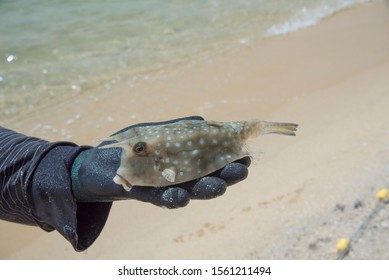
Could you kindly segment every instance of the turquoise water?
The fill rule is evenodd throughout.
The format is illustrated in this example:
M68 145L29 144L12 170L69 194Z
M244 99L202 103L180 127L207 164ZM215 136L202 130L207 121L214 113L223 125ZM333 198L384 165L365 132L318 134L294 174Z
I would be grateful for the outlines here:
M63 0L0 0L0 124L37 107L43 108L55 102L74 97L96 88L110 89L115 83L140 77L200 58L207 59L218 53L241 47L265 37L283 35L314 24L337 11L365 0L238 0L164 0L147 0L85 1Z

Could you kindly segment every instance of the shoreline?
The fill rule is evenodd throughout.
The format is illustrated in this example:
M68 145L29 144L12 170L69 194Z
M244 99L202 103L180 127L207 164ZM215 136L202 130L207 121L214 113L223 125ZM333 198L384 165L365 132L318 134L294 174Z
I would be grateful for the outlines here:
M389 72L389 35L386 31L389 21L389 7L386 1L374 1L341 11L312 27L280 37L270 38L246 48L180 69L133 88L124 83L114 88L115 94L101 94L97 100L90 96L60 105L11 124L11 129L53 141L62 139L95 146L101 138L132 123L157 121L190 115L203 115L206 119L227 120L261 118L271 121L297 122L300 126L296 138L266 136L258 141L263 153L260 160L249 168L249 177L243 182L228 189L225 195L212 201L193 201L183 209L169 211L135 201L115 202L106 226L98 240L84 253L75 253L67 242L57 233L48 234L38 229L0 221L4 241L17 235L18 243L0 244L0 258L11 259L275 259L336 259L335 243L338 238L351 235L373 206L375 191L389 182L389 134L386 123L389 113L385 105L389 103L387 76ZM385 211L381 215L375 231L350 252L350 258L389 258L389 250L377 251L379 246L387 248L381 240L385 238ZM336 204L344 205L344 211L336 211ZM359 199L364 207L352 208Z

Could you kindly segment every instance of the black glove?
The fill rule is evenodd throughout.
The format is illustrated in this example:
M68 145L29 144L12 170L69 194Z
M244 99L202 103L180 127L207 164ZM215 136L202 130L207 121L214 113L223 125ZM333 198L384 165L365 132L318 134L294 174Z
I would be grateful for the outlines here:
M168 208L176 208L185 206L189 203L190 199L210 199L221 195L226 191L226 187L236 183L246 178L248 174L247 168L251 162L249 157L245 157L232 163L228 164L223 168L203 178L168 187L155 187L133 186L130 191L126 191L122 186L114 183L113 179L120 165L122 148L118 148L106 149L92 148L80 153L73 164L72 171L72 191L77 201L84 202L111 201L129 199L135 199L145 202L149 202L155 205ZM134 125L117 132L116 134L126 130L132 127L151 125L162 125L179 121L184 119L195 120L204 120L200 117L188 117L165 122L153 123L146 123ZM103 141L99 146L107 144Z

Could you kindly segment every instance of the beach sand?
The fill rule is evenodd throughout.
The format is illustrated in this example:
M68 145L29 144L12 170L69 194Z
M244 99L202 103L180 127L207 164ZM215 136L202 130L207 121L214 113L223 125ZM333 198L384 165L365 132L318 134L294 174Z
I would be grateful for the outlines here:
M53 141L67 140L82 144L96 145L100 139L126 126L140 122L165 120L191 115L201 115L206 119L230 121L257 118L273 121L295 122L300 125L297 137L267 136L257 140L262 152L259 160L249 168L249 176L244 182L230 187L222 197L208 201L191 201L187 207L176 210L166 210L136 201L115 202L105 229L95 243L86 252L78 253L57 232L47 233L37 228L0 221L0 259L333 259L337 258L336 243L341 237L356 238L346 259L389 259L389 206L385 205L371 218L377 203L375 195L380 188L389 186L389 1L374 1L337 13L312 27L280 37L275 37L252 43L230 53L177 68L173 71L142 77L131 87L129 82L118 84L109 91L93 92L67 100L55 107L36 112L5 123L8 128ZM366 226L358 230L364 221Z

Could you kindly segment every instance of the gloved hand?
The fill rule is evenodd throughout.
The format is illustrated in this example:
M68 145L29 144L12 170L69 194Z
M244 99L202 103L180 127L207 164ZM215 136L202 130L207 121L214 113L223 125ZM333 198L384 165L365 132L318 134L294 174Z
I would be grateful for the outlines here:
M248 174L247 168L251 162L249 157L245 157L232 163L228 164L223 168L203 178L168 187L155 187L133 186L130 191L126 191L122 186L112 182L120 165L122 148L117 148L107 149L91 148L80 153L73 163L72 172L72 191L77 201L84 202L111 201L129 199L135 199L145 202L149 202L155 205L168 208L176 208L185 206L189 203L190 199L210 199L221 195L226 191L226 187L236 183L246 178ZM126 128L114 134L122 132L132 127L150 125L162 125L179 121L183 118L165 122L137 124ZM183 119L204 120L200 117L189 117ZM107 144L103 142L99 146Z

